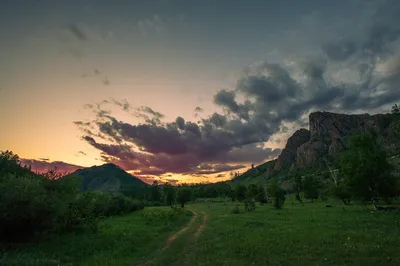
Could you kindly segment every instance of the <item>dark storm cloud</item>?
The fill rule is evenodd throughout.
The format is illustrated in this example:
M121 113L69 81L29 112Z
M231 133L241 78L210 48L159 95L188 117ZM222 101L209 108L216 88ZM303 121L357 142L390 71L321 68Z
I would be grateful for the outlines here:
M216 126L217 128L221 128L225 126L227 122L227 120L226 116L221 115L217 113L213 113L209 119L209 123L210 122Z
M221 90L214 96L214 102L218 105L224 106L233 112L237 113L239 110L239 106L236 101L235 98L236 96L234 92L233 91Z
M242 163L246 162L259 163L276 158L281 152L281 149L277 149L265 148L261 147L256 144L249 144L239 147L235 148L226 154L224 154L214 159L214 162L225 163Z
M236 99L236 95L234 91L224 90L220 90L214 97L214 103L223 107L224 107L231 112L237 115L242 119L248 120L249 118L249 113L250 109L249 102L246 101L244 104L241 104L237 103Z
M329 43L323 44L322 49L328 57L329 59L337 61L344 61L346 60L357 51L357 44L354 42L350 40L342 40L344 39L337 41L333 41Z
M199 174L229 171L240 166L231 166L230 163L259 163L276 157L282 150L262 147L256 144L270 140L271 136L281 131L283 122L292 122L298 126L305 126L307 114L313 110L337 111L349 113L379 107L400 100L400 62L396 58L392 45L399 37L398 24L387 18L384 20L372 20L370 27L359 41L343 39L326 43L321 47L324 57L307 58L297 64L297 70L293 71L275 63L263 62L248 68L239 79L235 88L217 91L213 99L215 104L224 109L224 114L215 113L195 124L180 117L170 123L162 123L160 113L153 111L142 112L141 118L145 120L144 124L134 125L118 120L105 110L98 108L96 120L89 125L80 124L81 129L90 131L84 139L91 145L102 152L103 160L116 163L128 170L137 170L148 175L157 175L170 172ZM331 73L342 66L361 74L358 81L348 82L340 77L335 79ZM103 144L95 141L99 134L112 140L113 144ZM382 69L378 64L384 64L384 70L378 73L377 69ZM139 151L135 150L131 147L138 147ZM390 63L383 63L392 58Z
M183 118L179 116L180 117L177 117L175 121L179 129L184 130L185 126L185 122L184 118Z
M323 79L323 76L326 70L327 64L327 62L323 60L319 59L311 59L306 61L303 67L305 75L312 80L319 80Z
M83 139L92 146L101 151L103 160L115 163L128 170L138 170L143 175L158 175L170 172L177 173L196 173L200 171L196 167L203 163L209 163L213 167L205 173L216 173L240 168L243 166L230 166L228 161L223 161L219 159L229 155L236 147L266 139L268 137L261 133L257 132L258 127L252 123L244 122L239 119L229 119L214 114L208 119L204 119L200 125L178 117L174 123L147 124L133 125L119 121L110 115L97 116L97 120L92 122L90 126L98 127L96 133L84 136ZM94 138L99 136L99 132L106 137L108 136L115 144L106 144L97 142ZM258 148L254 147L253 151L257 152L257 161L262 161L261 154L270 159L270 154L275 154L274 152L265 150L264 153L259 153ZM247 158L238 159L239 155L232 155L239 162L248 162ZM130 143L139 148L140 151L134 151L130 145L121 143ZM216 160L221 161L217 164L212 163ZM84 128L82 121L78 123ZM251 153L251 146L247 152ZM150 113L159 114L157 112Z
M85 41L87 40L87 36L86 35L78 26L74 24L70 24L68 27L69 30L73 35L76 38L80 41Z

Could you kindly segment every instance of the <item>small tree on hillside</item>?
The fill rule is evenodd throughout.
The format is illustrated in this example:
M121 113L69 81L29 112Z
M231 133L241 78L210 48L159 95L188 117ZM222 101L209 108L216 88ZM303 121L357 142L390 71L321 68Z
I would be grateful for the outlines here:
M186 187L182 187L178 189L177 196L177 202L181 205L182 209L186 203L190 201L191 197L191 189Z
M396 104L392 107L391 113L392 112L394 114L400 114L400 106Z
M398 183L396 179L391 173L393 168L388 161L385 152L382 151L376 141L376 136L370 133L365 133L352 136L349 142L349 149L341 154L340 159L340 169L344 179L345 185L348 186L350 192L354 197L369 201L371 201L375 209L377 209L376 202L379 198L389 201L393 197L399 195Z

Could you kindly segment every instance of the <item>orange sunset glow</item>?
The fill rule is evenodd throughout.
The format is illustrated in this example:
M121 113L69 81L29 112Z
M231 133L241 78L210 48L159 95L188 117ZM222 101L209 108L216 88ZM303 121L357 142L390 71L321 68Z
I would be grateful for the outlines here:
M315 0L300 4L295 1L290 6L273 1L244 8L225 1L208 4L179 5L173 1L122 1L115 5L108 1L67 1L58 4L54 1L30 1L21 6L18 0L9 2L0 13L6 23L0 25L0 67L0 150L11 150L35 171L44 171L56 167L61 171L74 171L79 168L108 163L113 163L149 183L155 180L174 183L216 182L230 179L234 173L247 171L250 167L276 158L284 147L287 139L296 129L308 126L308 114L315 110L338 111L348 113L384 110L400 97L399 92L392 88L397 76L389 72L397 66L398 57L389 55L399 54L398 30L388 27L394 25L383 18L378 26L390 28L380 34L369 12L360 12L360 1L350 1L344 11L339 4L320 8L314 13ZM367 10L379 11L371 1ZM368 100L375 95L385 95L380 99ZM356 25L369 25L372 30L361 28ZM356 102L353 95L364 95Z

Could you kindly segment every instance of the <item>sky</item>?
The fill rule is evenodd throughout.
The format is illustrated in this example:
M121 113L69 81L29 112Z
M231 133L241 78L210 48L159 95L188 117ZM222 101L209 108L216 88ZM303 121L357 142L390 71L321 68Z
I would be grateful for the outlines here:
M198 1L168 0L125 1L85 0L53 1L3 0L0 4L0 150L11 150L38 171L57 166L59 170L72 171L80 167L113 163L148 182L154 179L173 183L222 181L230 178L234 172L243 172L252 165L277 158L290 135L296 130L308 126L308 114L314 111L328 111L344 113L386 113L393 104L400 102L400 16L400 0L343 0L333 1L301 0Z

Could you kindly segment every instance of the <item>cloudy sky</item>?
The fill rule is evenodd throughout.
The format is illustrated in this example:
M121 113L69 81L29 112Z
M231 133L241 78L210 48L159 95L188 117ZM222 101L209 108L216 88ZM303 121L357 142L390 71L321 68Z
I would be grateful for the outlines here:
M313 0L249 1L223 0L215 1L153 0L111 1L101 0L37 1L3 0L0 5L0 114L0 150L12 150L39 170L54 165L69 171L76 167L113 162L130 172L147 180L157 177L163 180L193 182L224 180L234 171L244 171L250 164L268 161L278 156L288 136L301 127L307 127L308 113L318 110L346 113L386 112L394 102L400 102L400 0L349 0L327 1Z

